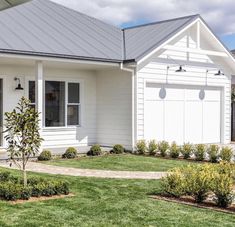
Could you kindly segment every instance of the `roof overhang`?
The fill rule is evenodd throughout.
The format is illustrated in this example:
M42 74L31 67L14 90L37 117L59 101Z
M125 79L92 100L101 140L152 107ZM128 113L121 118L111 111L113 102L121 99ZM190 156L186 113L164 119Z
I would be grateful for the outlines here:
M138 59L137 64L140 65L142 64L158 52L162 50L171 50L195 53L205 55L218 57L226 59L226 63L228 64L230 69L231 69L233 74L235 74L235 59L233 55L213 32L203 19L200 16L194 20L189 24L188 24L172 36L170 37L161 44L155 48L155 49L148 53L140 59ZM197 47L195 48L179 48L172 45L169 45L169 43L178 37L186 31L192 27L193 26L197 26ZM213 45L217 47L216 48L210 49L202 49L200 46L201 32L201 28L203 28L211 38L213 41Z

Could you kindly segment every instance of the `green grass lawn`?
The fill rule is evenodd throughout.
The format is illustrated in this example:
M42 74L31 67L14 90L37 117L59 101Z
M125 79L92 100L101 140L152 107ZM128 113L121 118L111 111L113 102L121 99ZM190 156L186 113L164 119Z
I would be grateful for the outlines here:
M166 171L172 168L177 167L184 166L190 164L196 164L195 162L191 162L183 160L173 160L154 157L140 156L128 154L122 155L109 155L97 157L82 157L78 159L68 160L64 159L57 159L50 161L42 162L46 164L60 166L87 169L113 170L141 171Z
M87 178L74 177L52 176L41 174L33 174L49 178L54 177L67 180L71 183L71 189L75 196L70 198L51 200L39 202L32 202L23 204L13 205L6 202L0 202L0 227L7 227L35 227L41 226L62 227L67 226L71 227L76 226L153 226L167 227L170 226L181 226L200 227L211 226L216 227L235 226L235 215L227 214L219 212L182 205L169 202L152 200L148 195L158 191L160 186L159 181L155 180L127 180Z

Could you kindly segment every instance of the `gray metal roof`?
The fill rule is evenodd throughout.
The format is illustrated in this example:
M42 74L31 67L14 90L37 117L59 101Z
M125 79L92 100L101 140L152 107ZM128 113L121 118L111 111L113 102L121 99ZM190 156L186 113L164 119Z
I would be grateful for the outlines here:
M144 55L148 53L160 45L172 36L178 32L185 26L192 22L194 20L200 16L198 15L189 16L165 21L162 21L145 25L128 28L124 30L125 37L125 41L126 59L133 59L137 60L141 59Z
M15 53L45 56L105 61L118 62L129 60L138 60L153 49L169 38L185 26L198 17L198 15L190 16L131 28L123 29L118 28L86 15L47 0L34 0L9 9L4 10L0 12L0 53Z

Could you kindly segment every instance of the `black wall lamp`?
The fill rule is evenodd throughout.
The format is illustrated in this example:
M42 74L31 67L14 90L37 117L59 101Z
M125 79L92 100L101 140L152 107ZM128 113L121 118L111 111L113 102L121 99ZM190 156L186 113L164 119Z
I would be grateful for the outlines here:
M224 74L221 70L217 70L219 71L213 75L218 76L224 75Z
M17 90L24 90L24 89L21 85L20 78L15 77L14 80L19 82L18 83L18 84L16 88L14 89Z
M179 67L180 68L175 71L176 72L186 72L185 68L184 70L181 64Z

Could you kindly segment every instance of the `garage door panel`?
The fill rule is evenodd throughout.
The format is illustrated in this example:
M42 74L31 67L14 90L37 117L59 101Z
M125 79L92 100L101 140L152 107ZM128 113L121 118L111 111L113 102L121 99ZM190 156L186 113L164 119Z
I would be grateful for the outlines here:
M166 140L170 142L177 141L178 143L182 143L184 139L184 101L166 101L165 104L165 140Z
M144 129L145 139L149 140L154 139L162 140L164 139L163 134L164 136L164 120L163 122L164 116L164 108L163 104L165 104L161 101L146 101L145 106L144 119L145 117L144 125Z
M144 130L145 139L152 139L172 141L182 144L183 142L200 143L219 143L221 139L220 131L221 121L221 90L210 87L204 88L206 87L183 86L163 85L155 84L151 83L151 86L146 85L145 98L145 111L144 121L145 125ZM159 96L163 89L165 96Z
M185 103L185 142L197 143L201 143L202 141L202 130L203 132L202 123L202 102L188 101Z
M203 119L204 123L203 134L203 139L205 143L216 143L220 142L220 102L205 102L203 108Z

